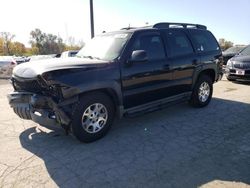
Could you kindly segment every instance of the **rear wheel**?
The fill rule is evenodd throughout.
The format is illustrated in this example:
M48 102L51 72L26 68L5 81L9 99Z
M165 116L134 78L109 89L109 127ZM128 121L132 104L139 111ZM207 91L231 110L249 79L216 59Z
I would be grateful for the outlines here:
M79 102L76 106L75 110L73 114L72 127L72 131L76 138L82 142L92 142L101 138L106 134L110 128L113 121L114 115L114 105L111 100L108 96L100 92L97 93L92 93L85 95L81 98Z
M210 77L206 75L201 75L197 81L193 90L192 95L190 100L190 104L195 107L203 107L208 105L211 100L212 95L213 91L213 85L212 81Z

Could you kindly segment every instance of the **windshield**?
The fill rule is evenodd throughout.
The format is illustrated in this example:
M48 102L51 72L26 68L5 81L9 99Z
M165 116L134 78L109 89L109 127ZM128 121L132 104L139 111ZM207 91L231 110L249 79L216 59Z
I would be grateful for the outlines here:
M224 53L231 54L231 53L234 54L235 53L236 54L240 52L241 50L245 48L246 47L240 46L236 46L232 47L224 51Z
M119 34L115 33L104 34L99 36L95 37L91 40L80 50L76 56L79 57L94 59L106 60L109 61L114 59L118 57L126 43L128 39L129 35L130 34L122 33Z
M249 56L250 54L250 45L248 46L240 52L240 55Z

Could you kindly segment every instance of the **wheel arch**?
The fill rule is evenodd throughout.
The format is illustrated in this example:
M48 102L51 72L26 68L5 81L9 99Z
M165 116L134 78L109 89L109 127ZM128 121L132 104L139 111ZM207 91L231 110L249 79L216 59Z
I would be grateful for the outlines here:
M213 84L215 82L216 76L216 71L212 68L208 68L210 69L205 69L201 70L197 75L196 73L195 79L193 83L193 87L191 88L194 88L195 84L199 78L203 75L205 75L211 78Z
M87 94L96 93L94 92L99 92L103 93L109 97L113 103L116 111L119 117L121 117L123 113L123 100L121 88L119 84L115 82L107 83L106 83L101 82L97 84L85 85L81 87L80 86L80 91L78 94L78 96L79 98Z
M114 89L110 88L99 88L97 89L90 90L88 91L84 91L79 94L79 97L81 97L85 95L94 93L99 92L100 92L108 96L114 104L116 106L122 105L122 102L120 98Z

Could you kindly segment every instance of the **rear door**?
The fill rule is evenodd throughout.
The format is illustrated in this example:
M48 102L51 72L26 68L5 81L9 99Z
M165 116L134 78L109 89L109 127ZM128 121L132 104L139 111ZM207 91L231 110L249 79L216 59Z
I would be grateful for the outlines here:
M180 29L169 29L164 31L164 35L167 42L167 45L168 59L171 65L171 68L173 72L172 89L175 93L176 94L178 94L189 91L191 90L192 82L193 75L196 64L199 62L199 58L195 52L190 40L184 30L179 28Z

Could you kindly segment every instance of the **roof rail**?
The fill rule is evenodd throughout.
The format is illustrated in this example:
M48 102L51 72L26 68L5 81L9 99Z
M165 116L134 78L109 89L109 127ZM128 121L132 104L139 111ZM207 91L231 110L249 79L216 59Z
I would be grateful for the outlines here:
M126 27L124 28L119 29L121 30L125 30L136 29L136 27Z
M153 28L163 29L166 28L164 29L169 28L176 28L174 27L179 28L179 27L186 28L194 28L206 30L207 28L206 26L198 24L181 23L174 23L164 22L160 22L162 23L158 23L154 25L153 24Z
M136 27L132 27L128 26L130 27L121 28L120 30L126 30L137 29L148 28L152 28L152 26L146 26Z

